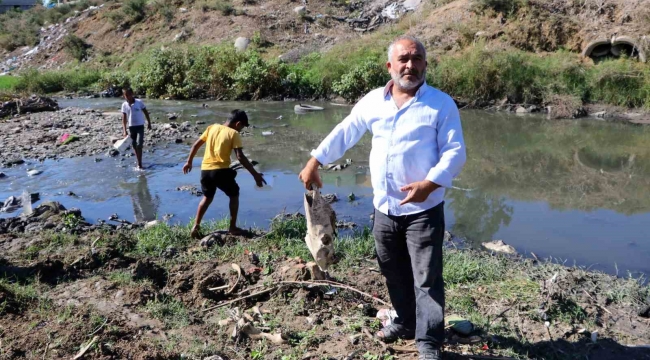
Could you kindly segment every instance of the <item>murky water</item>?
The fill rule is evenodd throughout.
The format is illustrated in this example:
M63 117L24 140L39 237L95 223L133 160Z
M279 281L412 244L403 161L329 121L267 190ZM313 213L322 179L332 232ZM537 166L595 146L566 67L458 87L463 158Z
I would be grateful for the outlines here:
M620 275L650 273L650 128L593 121L549 121L539 117L462 111L462 119L468 150L468 161L461 175L454 184L458 189L447 191L446 220L448 229L458 235L466 237L476 246L485 241L501 239L523 253L534 253L539 257L553 257L570 264L589 266ZM198 185L201 158L195 158L195 171L183 176L181 169L189 149L188 144L179 144L145 154L146 172L133 171L134 158L81 158L30 164L4 171L9 177L0 181L0 199L19 194L25 189L40 192L42 199L59 201L68 207L80 207L88 220L106 219L115 212L127 220L148 220L174 214L172 222L186 223L193 217L200 198L175 190L182 185ZM249 112L253 135L244 139L245 152L260 163L258 167L265 175L274 177L274 188L269 191L256 190L251 176L244 169L237 178L242 190L240 213L240 225L266 227L273 216L280 212L303 211L302 187L296 176L308 158L309 151L350 111L350 107L321 103L325 111L298 115L293 112L294 103L270 102L209 102L205 109L200 102L188 102L147 100L147 104L154 117L166 122L166 112L181 113L180 121L222 122L229 110L240 108ZM367 166L371 137L367 135L344 157L353 161L353 165L340 172L321 173L325 182L324 193L336 193L342 200L333 205L340 219L369 226L369 215L372 211L372 192ZM88 100L60 100L60 106L74 106L119 111L120 99L92 99ZM208 212L208 218L221 218L228 214L227 198L219 194ZM44 170L43 174L29 178L25 172L29 167ZM350 202L347 198L353 192L357 200ZM274 133L263 137L262 132ZM68 196L71 190L77 197Z

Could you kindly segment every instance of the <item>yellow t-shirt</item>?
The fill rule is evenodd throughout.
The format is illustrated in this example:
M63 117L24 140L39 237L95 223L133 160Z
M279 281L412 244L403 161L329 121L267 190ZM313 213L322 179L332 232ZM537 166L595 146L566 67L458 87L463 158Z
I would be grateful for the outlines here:
M225 169L230 167L231 161L231 154L233 149L242 148L242 143L240 134L235 130L226 126L216 124L208 127L199 139L204 141L206 146L205 153L202 162L201 169L206 170Z

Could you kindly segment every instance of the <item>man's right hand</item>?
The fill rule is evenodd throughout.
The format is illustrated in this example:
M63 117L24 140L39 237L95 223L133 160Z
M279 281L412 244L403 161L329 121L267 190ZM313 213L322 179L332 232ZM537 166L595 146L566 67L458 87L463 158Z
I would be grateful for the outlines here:
M311 185L313 184L320 188L323 187L321 179L318 172L319 163L316 159L312 157L308 162L299 175L299 179L303 182L307 190L311 190Z
M192 169L192 164L191 162L187 162L183 167L183 172L184 174L188 174Z
M263 177L263 174L259 173L257 173L253 175L253 176L256 183L257 187L263 187L263 185L267 184Z
M123 133L123 137L125 138L129 136L128 132L125 130Z

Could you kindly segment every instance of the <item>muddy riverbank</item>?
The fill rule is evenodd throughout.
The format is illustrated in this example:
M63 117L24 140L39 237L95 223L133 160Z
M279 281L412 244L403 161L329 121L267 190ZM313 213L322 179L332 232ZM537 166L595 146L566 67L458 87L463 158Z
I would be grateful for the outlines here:
M245 237L231 237L219 232L219 223L205 228L214 235L201 241L190 240L188 228L160 224L150 227L106 224L99 228L89 227L78 210L67 210L59 204L47 203L37 208L32 216L1 220L0 229L5 225L28 222L42 227L16 227L0 234L2 257L0 261L1 336L4 358L72 358L88 345L85 358L126 359L302 359L309 357L336 359L386 359L391 355L401 358L415 358L413 342L405 341L386 346L367 336L379 328L378 310L390 307L386 289L373 256L373 239L362 232L337 241L338 262L330 271L330 285L318 282L306 263L312 260L304 242L304 218L292 216L278 217L267 230L253 230ZM468 250L457 250L453 240L445 243L446 312L472 321L474 327L467 335L447 328L445 350L449 359L477 359L483 356L548 359L650 359L649 289L632 279L622 279L582 269L565 267L548 261L499 256Z
M26 160L42 161L46 159L53 159L88 156L131 156L131 151L121 154L113 149L113 143L123 136L121 113L71 107L67 107L59 111L28 114L10 118L0 121L0 161L5 167L20 164ZM152 130L145 130L145 151L150 152L161 146L171 143L191 142L200 135L198 126L189 122L177 122L171 121L157 122L152 120Z

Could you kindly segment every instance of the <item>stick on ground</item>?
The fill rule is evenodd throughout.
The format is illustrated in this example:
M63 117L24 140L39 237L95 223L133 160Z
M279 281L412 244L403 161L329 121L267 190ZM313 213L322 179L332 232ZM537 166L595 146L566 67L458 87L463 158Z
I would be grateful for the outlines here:
M86 346L82 347L75 357L71 360L77 360L83 358L83 357L88 350L93 346L98 339L98 336L94 336L93 338Z
M265 294L272 291L276 289L276 287L271 287L271 288L252 294L242 297L217 305L202 310L203 312L208 311L222 307L232 304L242 300Z

